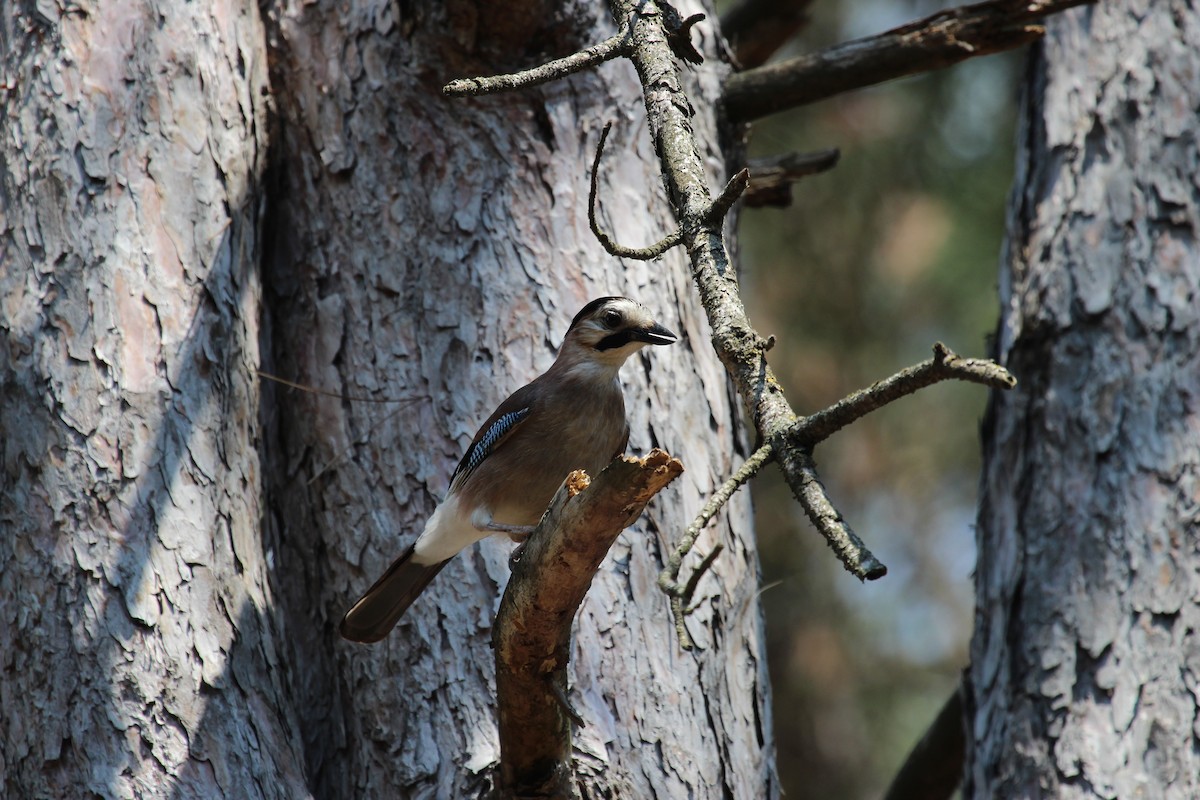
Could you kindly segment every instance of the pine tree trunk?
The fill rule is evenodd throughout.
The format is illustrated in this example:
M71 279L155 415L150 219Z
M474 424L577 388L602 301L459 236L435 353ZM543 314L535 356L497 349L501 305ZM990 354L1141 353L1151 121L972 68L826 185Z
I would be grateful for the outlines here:
M266 158L267 69L263 28L255 4L158 1L65 5L0 3L0 43L6 84L0 145L0 582L0 765L6 798L306 796L298 720L277 670L280 655L268 544L264 540L258 385L262 176Z
M1193 644L1200 624L1200 528L1197 515L1200 489L1200 172L1200 13L1188 2L1107 3L1054 18L1028 72L1019 174L1011 208L1008 254L1000 274L1003 314L997 342L1001 358L1022 382L1014 392L997 395L983 431L987 449L979 523L978 612L969 678L967 798L1200 797L1200 758L1196 746L1196 700L1200 690L1200 650Z
M320 669L294 671L310 768L321 796L480 797L492 786L498 756L491 626L508 573L506 540L490 540L456 558L383 643L370 647L338 641L332 631L338 615L420 531L476 427L500 400L548 366L572 316L590 298L619 293L644 301L687 341L637 358L624 371L634 453L658 444L683 460L687 471L617 543L578 617L571 700L588 725L576 733L580 782L586 796L659 798L771 796L770 728L749 510L744 495L703 545L730 544L693 625L706 650L683 654L674 641L665 599L654 585L666 551L713 487L744 454L744 441L680 250L654 263L621 262L603 253L586 223L587 179L600 128L615 118L599 194L603 226L624 244L647 245L674 228L646 131L640 88L627 62L539 88L481 99L446 100L439 87L452 78L512 71L605 39L616 30L601 4L422 4L406 16L382 1L340 10L298 2L279 9L275 72L283 135L267 282L272 298L274 371L348 396L405 402L358 402L279 391L271 468L273 517L283 542L278 561L292 578L283 591L296 657ZM708 62L694 74L695 127L715 166L724 162L716 141L713 95L722 66L707 36Z
M0 764L6 797L480 797L493 785L498 754L490 627L507 574L507 544L491 540L457 558L383 645L350 645L333 632L342 611L419 531L477 425L504 396L547 367L573 313L593 296L624 293L647 303L684 341L636 359L624 370L634 453L662 445L688 468L614 548L579 615L570 700L588 724L576 736L579 782L587 797L771 797L777 795L750 510L744 493L698 545L726 544L689 625L704 650L682 653L655 579L665 553L715 485L745 456L745 442L680 250L652 263L622 262L603 254L586 223L587 174L602 123L616 119L601 182L601 223L624 244L647 244L672 229L633 68L621 62L538 89L481 100L446 100L439 87L451 78L528 66L609 36L616 28L598 3L185 4L167 0L61 7L0 2L4 134L0 146L0 665ZM709 61L687 75L714 188L726 180L713 109L722 64L712 26L693 34ZM259 382L257 368L340 394L324 398Z

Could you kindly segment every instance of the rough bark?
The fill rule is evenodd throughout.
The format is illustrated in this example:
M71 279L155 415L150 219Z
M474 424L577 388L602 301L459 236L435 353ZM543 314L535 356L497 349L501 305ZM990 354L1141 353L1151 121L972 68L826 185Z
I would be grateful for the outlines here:
M344 7L283 3L273 9L274 78L280 110L282 144L267 279L273 307L273 371L350 396L413 400L393 407L277 391L271 460L273 522L283 543L276 557L291 579L282 590L293 645L308 764L322 796L475 797L493 786L498 755L490 630L507 572L508 545L493 539L455 559L383 644L369 648L335 640L332 621L419 530L476 426L498 401L548 365L572 315L588 298L624 293L647 303L686 340L631 363L624 372L635 454L660 443L683 461L688 472L654 500L641 523L620 537L578 616L569 700L589 725L574 737L584 796L667 797L774 796L769 721L748 502L740 497L705 545L725 540L731 551L706 582L695 628L706 649L694 655L679 652L655 578L665 553L704 498L745 452L724 376L679 251L652 263L622 262L605 255L587 227L587 169L604 121L617 119L601 179L600 208L604 227L625 241L652 242L675 227L664 202L635 74L623 63L522 92L478 99L447 99L438 90L451 78L512 71L605 39L617 29L598 4L525 5L362 2ZM696 120L714 189L725 182L713 115L722 68L711 29L693 35L710 59L692 75Z
M1200 14L1192 3L1170 2L1106 3L1050 20L1045 42L1034 50L1027 78L1019 170L1011 207L1008 251L1001 272L1002 319L997 339L1000 358L1022 382L1012 393L997 394L983 431L987 449L978 530L977 619L967 697L967 798L1200 797L1197 696L1200 692L1198 502L1200 498L1200 187Z
M265 41L256 4L227 0L200 4L165 0L74 5L0 2L0 41L4 81L0 147L0 447L0 769L5 797L304 797L306 793L297 721L280 675L269 544L263 540L258 382L260 225L267 108Z

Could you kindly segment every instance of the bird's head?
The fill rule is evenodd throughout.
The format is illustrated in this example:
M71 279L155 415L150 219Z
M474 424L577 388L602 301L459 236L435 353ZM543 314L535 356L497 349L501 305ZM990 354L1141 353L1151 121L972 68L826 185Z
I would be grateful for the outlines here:
M635 301L622 297L611 296L596 299L584 306L574 318L564 340L559 359L566 358L575 363L589 363L615 371L635 352L648 344L665 345L675 342L678 338L671 331L656 322L649 310Z

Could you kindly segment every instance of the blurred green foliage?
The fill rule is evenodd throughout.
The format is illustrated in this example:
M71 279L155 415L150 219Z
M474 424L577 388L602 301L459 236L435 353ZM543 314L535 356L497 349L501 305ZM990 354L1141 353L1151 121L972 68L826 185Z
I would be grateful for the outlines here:
M1015 110L1021 56L1016 54L972 61L940 73L901 80L767 119L753 127L751 156L839 147L843 156L836 170L797 183L790 209L744 210L740 222L741 265L752 319L762 333L777 335L772 364L799 413L809 413L929 355L932 344L940 339L961 355L984 356L997 313L995 284L1012 163ZM878 412L817 448L817 460L832 499L891 572L882 580L863 586L845 573L795 504L774 470L767 470L754 486L763 569L779 770L788 799L877 797L954 686L964 665L973 611L974 507L979 466L978 427L987 392L976 385L940 384ZM813 5L814 19L792 51L808 51L890 27L936 10L927 3L825 2Z

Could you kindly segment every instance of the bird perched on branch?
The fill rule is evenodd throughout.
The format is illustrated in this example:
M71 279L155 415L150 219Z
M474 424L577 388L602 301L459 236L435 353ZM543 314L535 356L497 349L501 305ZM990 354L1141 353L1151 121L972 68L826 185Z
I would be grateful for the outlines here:
M627 447L629 432L618 372L629 356L647 344L668 345L677 337L657 322L645 307L624 297L603 297L586 304L572 321L554 364L543 374L501 403L479 430L453 474L446 499L436 508L418 539L347 612L338 630L346 640L375 643L386 636L421 592L456 553L494 532L506 533L519 540L534 529L563 480L572 470L583 469L594 475Z

